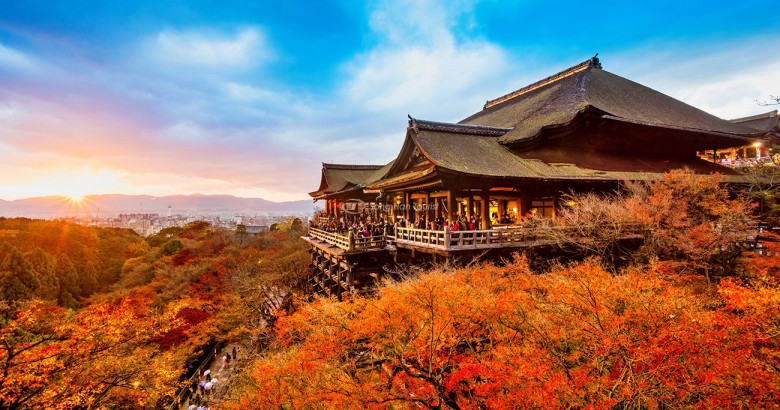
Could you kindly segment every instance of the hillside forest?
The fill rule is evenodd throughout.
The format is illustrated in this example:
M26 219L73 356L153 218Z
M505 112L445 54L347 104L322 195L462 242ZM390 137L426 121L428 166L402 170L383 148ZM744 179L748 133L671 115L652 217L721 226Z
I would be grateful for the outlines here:
M88 227L57 221L0 218L0 365L4 374L0 383L0 408L57 409L86 408L162 408L169 406L208 351L223 340L240 340L249 352L266 340L269 309L276 309L290 292L302 283L307 267L307 251L299 237L304 231L297 219L276 225L274 231L258 237L215 229L205 222L194 222L182 228L166 228L155 236L144 238L129 230ZM271 294L275 303L266 303Z
M570 227L566 229L546 229L559 248L555 259L522 252L503 259L407 265L387 273L376 291L339 300L309 293L309 256L300 221L292 220L259 237L221 230L199 222L143 238L129 231L83 227L55 221L0 219L1 367L0 408L170 408L207 352L221 341L240 344L244 362L214 409L382 408L475 409L538 408L772 408L780 406L780 246L771 232L755 238L756 195L726 191L718 177L703 177L676 170L660 181L644 184L628 183L612 195L571 194L555 221L532 217L522 222L526 227Z

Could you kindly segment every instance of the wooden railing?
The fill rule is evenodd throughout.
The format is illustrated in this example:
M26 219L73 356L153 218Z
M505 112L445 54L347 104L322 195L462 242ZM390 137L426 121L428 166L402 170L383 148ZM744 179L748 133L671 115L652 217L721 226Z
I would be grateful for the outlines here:
M511 228L463 231L451 231L446 226L443 231L432 231L423 229L405 228L398 227L396 231L395 242L401 244L405 244L437 249L447 251L509 247L539 241L550 236L542 234L540 228Z
M366 237L354 234L354 231L350 231L348 235L343 235L332 232L328 232L320 229L309 227L309 237L325 242L331 245L335 246L348 252L362 251L385 248L386 244L385 235L382 235Z
M496 248L518 246L526 244L537 244L544 241L549 241L552 236L550 230L564 230L570 228L564 227L509 228L482 230L450 231L448 227L441 231L397 227L396 231L395 242L399 244L405 244L436 249L447 251Z
M313 228L309 228L309 236L349 252L372 250L385 248L387 244L395 244L408 245L445 251L453 251L509 247L532 246L556 242L556 238L566 237L566 231L579 229L572 226L539 226L537 227L512 227L482 230L450 231L448 226L441 230L430 230L400 227L396 227L394 236L386 235L363 237L356 235L351 231L348 235L342 235ZM630 226L626 230L627 234L638 233L646 228Z
M411 228L396 227L395 232L395 242L413 244L418 246L444 249L447 244L447 238L445 235L445 231L433 230L427 230Z

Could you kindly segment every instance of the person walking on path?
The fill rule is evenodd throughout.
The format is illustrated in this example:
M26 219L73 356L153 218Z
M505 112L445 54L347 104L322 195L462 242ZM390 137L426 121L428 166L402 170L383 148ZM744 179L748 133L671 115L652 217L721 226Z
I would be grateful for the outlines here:
M223 355L222 360L222 368L223 370L226 366L228 362L227 355Z
M232 348L232 355L234 360L238 359L237 358L237 349L235 345Z

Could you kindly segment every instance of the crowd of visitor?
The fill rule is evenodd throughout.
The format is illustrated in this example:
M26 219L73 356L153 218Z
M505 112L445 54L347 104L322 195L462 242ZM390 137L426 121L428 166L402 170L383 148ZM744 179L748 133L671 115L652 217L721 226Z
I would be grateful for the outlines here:
M188 388L189 390L189 403L188 410L204 410L209 408L208 404L216 389L217 384L219 380L211 375L211 369L206 369L201 376L197 375L190 380ZM231 362L236 360L238 351L237 347L233 345L232 349L226 350L221 359L221 366L217 373L221 373L225 368L229 366Z
M381 218L377 218L369 214L351 215L347 218L343 217L329 217L324 214L319 214L314 220L313 227L324 231L346 236L351 230L358 237L364 237L381 236L386 233L392 236L396 227L443 231L446 225L452 231L479 230L481 221L479 217L473 216L469 218L465 215L457 216L451 221L440 214L432 220L426 220L424 216L418 216L414 219L399 218L394 224ZM491 215L492 226L514 224L516 220L506 215L500 218L496 212Z
M375 220L373 217L360 215L360 217L357 216L348 222L345 218L329 218L321 216L315 219L315 227L324 231L346 236L351 231L355 232L356 236L362 237L383 236L386 228L388 233L393 231L393 226L380 218Z

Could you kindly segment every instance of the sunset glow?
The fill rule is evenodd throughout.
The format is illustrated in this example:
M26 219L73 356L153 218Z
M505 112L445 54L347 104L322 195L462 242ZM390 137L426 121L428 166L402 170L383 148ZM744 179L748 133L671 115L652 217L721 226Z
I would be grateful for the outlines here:
M80 202L88 195L113 193L125 191L128 187L123 177L124 173L119 171L103 169L77 168L75 169L52 169L43 174L32 173L31 175L23 176L3 186L3 193L4 199L16 199L28 197L58 195L67 197L74 202Z

